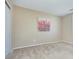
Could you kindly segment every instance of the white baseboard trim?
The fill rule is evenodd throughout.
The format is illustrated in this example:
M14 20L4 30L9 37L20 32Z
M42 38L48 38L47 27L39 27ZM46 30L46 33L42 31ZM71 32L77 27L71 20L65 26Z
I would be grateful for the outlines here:
M63 41L63 43L65 43L69 45L73 45L73 42Z
M42 43L34 45L25 46L13 48L13 50L24 48L29 47L37 46L46 44L55 43L53 44L58 43L60 43L62 41L56 41L58 42L54 42Z
M72 43L68 42L60 41L56 41L58 42L54 42L42 43L34 45L25 46L13 48L13 50L24 48L29 47L37 46L47 44L54 43L52 44L59 43L65 43L69 45L74 45Z

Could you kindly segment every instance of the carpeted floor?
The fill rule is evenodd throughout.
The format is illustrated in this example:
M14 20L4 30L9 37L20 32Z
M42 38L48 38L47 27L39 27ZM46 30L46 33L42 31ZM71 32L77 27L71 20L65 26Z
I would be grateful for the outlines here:
M42 45L31 47L19 49L14 50L13 55L10 59L73 59L73 50L72 45L70 45L66 43L54 43L56 44L51 43L53 44L48 44Z

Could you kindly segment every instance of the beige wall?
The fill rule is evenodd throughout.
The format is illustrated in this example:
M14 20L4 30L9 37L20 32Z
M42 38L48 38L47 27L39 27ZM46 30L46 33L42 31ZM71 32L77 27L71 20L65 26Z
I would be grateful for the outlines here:
M62 20L62 39L64 42L73 43L73 27L72 29L73 25L72 22L73 24L73 18L72 20L73 16L71 13L70 15L64 16Z
M15 6L13 10L13 48L24 47L25 46L36 45L41 43L56 42L60 41L61 39L61 22L60 17L55 16L48 14L46 14L44 13L31 10L22 8L20 7ZM37 28L37 23L38 17L43 17L41 16L45 17L49 18L49 19L51 23L51 30L48 32L39 32Z

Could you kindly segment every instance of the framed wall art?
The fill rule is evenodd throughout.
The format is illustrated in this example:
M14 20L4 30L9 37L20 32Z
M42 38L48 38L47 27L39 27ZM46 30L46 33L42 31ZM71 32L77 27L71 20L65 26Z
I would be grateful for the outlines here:
M38 28L36 28L40 31L50 31L50 22L48 18L44 17L39 17L41 18L38 18L37 24Z

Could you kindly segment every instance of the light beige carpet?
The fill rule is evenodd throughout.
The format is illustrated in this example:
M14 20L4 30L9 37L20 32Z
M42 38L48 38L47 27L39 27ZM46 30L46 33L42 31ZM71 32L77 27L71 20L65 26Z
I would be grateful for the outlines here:
M71 45L64 43L57 43L55 44L51 43L53 44L40 45L38 46L25 48L14 50L13 55L11 58L12 59L73 59L73 50L72 45Z

